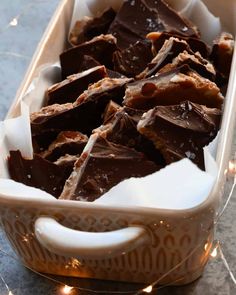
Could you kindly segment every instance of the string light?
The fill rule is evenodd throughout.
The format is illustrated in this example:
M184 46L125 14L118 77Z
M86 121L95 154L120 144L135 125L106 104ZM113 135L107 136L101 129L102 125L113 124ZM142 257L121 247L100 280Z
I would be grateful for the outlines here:
M214 258L217 257L218 251L217 250L218 246L216 246L212 251L210 254L210 256Z
M17 26L18 24L18 18L14 17L16 18L13 18L9 24L11 26Z
M62 292L65 294L70 294L73 289L74 288L67 285L66 285L62 288Z
M149 286L143 289L143 292L147 293L151 293L153 289L152 285Z

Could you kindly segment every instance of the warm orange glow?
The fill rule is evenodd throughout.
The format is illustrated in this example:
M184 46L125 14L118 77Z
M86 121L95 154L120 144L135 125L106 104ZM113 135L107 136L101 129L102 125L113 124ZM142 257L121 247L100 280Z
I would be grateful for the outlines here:
M151 285L149 286L148 287L143 289L143 292L150 293L152 292L153 288Z
M73 289L74 288L66 285L62 288L63 293L66 294L70 294Z
M204 247L204 250L207 251L209 244L207 242Z

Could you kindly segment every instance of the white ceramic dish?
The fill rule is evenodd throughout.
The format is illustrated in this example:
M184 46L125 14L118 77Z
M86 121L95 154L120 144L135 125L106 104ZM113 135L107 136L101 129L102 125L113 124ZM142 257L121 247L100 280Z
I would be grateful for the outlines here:
M25 264L37 271L60 275L73 276L147 283L160 278L159 283L169 283L184 284L192 281L200 276L208 259L209 251L213 238L214 229L213 224L222 195L225 181L225 173L228 163L235 119L236 99L236 54L234 54L231 75L226 100L220 138L217 153L217 162L219 169L216 182L208 198L199 206L185 210L170 210L136 207L115 207L98 205L73 201L37 198L21 194L17 196L13 196L0 191L0 213L2 224L7 236L16 252ZM19 112L19 103L33 79L38 73L41 65L54 62L66 46L65 42L69 27L69 21L73 8L73 0L64 0L60 4L51 21L39 45L22 85L17 94L16 99L9 112L8 117L15 117ZM231 10L233 9L234 1L226 1L225 5ZM213 1L204 1L211 6ZM220 12L220 4L216 8ZM57 46L53 45L57 39Z

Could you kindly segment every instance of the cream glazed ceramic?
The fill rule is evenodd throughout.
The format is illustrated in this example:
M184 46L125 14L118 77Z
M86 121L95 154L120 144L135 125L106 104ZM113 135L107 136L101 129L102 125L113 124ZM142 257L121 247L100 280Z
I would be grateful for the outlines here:
M177 284L184 284L192 281L201 275L208 258L213 237L214 229L214 221L223 191L225 179L225 170L227 166L235 121L236 97L236 54L235 54L225 106L221 130L222 130L217 153L217 163L219 167L216 184L205 202L198 206L187 210L163 210L158 209L122 207L118 208L89 203L83 203L72 201L49 199L22 196L2 195L0 187L0 212L1 222L9 240L24 264L37 271L60 275L73 276L147 283L159 279L160 284L172 283ZM12 117L18 113L20 100L39 70L40 66L49 62L54 62L63 50L69 26L65 27L71 16L74 1L68 0L63 0L59 6L36 52L27 74L8 116ZM60 38L58 45L52 53L52 44Z

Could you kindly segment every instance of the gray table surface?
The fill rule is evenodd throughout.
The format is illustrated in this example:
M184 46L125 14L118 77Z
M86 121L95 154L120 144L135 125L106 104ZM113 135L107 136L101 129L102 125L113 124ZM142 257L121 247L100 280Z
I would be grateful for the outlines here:
M18 87L22 79L36 47L59 1L60 0L1 0L0 3L0 108L0 120L3 120L9 107L13 100ZM18 295L61 294L61 286L38 275L28 270L21 265L19 261L11 258L7 255L0 252L0 273L14 295ZM212 295L218 294L223 295L236 294L236 287L230 278L229 273L225 267L222 258L218 257L210 260L202 277L192 284L182 287L166 287L157 292L157 294L192 294L190 295L205 294ZM216 228L216 238L221 241L223 251L233 273L236 275L236 201L235 194ZM70 285L77 284L80 286L96 290L115 290L122 291L135 288L126 284L77 279L72 281L67 278L58 278L63 282ZM10 254L14 254L4 236L0 229L0 248ZM0 295L9 294L3 282L0 278ZM8 25L17 17L17 26ZM87 292L76 291L72 294L92 294ZM102 294L111 294L111 291L107 291Z

